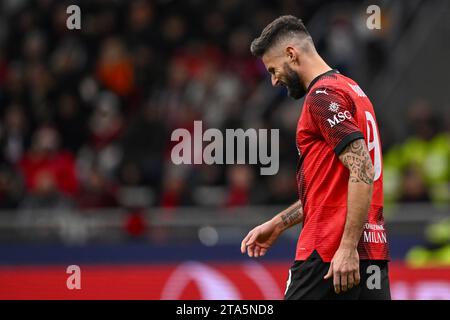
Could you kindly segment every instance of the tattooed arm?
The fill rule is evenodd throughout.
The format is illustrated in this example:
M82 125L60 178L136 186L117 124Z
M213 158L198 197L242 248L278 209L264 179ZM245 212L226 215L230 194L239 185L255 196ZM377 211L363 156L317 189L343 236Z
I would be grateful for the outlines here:
M331 262L330 267L325 279L333 277L333 283L336 294L349 289L360 283L359 258L357 248L368 214L369 207L371 202L373 186L374 170L368 150L363 139L358 139L349 144L339 156L340 160L349 171L349 175L347 205L347 215L344 230L339 247L334 256Z
M347 212L347 216L343 236L341 241L341 245L356 248L360 239L363 230L363 226L367 218L372 196L374 170L372 162L364 140L358 139L349 144L345 150L340 154L339 158L350 173L348 187Z
M250 257L257 257L265 255L268 249L275 241L283 231L303 221L303 211L301 202L300 200L295 203L275 216L275 217L251 230L243 240L241 244L241 252L243 253L247 252Z
M281 231L283 231L303 221L303 211L302 204L300 200L299 200L292 205L278 214L272 219L277 226Z

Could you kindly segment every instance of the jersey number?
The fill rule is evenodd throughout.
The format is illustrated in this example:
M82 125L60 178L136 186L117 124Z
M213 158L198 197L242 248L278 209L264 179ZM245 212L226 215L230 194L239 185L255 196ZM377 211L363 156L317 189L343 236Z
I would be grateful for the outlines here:
M377 126L375 121L371 113L366 111L365 113L367 126L367 138L368 148L369 152L374 150L374 157L373 162L375 172L374 181L378 180L380 178L382 170L381 149L380 143Z

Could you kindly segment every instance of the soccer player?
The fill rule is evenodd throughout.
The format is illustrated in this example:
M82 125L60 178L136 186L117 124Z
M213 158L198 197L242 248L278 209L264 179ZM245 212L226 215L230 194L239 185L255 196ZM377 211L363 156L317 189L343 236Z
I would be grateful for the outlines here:
M383 209L382 154L375 114L370 100L356 82L328 66L317 52L311 37L301 20L293 16L281 16L266 26L261 35L252 42L251 51L255 56L260 57L271 76L272 85L287 87L289 96L297 100L306 94L297 127L296 141L299 157L296 175L299 200L273 218L250 231L241 243L241 251L252 257L264 256L269 248L284 230L299 223L304 223L297 244L295 261L289 271L285 299L390 299L388 271L388 243L384 225Z

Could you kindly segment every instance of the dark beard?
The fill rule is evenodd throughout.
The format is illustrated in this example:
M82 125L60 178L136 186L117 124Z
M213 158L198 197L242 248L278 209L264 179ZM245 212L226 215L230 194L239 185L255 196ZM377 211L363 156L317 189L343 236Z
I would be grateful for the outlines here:
M291 69L287 63L286 62L283 66L284 71L286 75L285 79L286 79L285 83L284 83L288 91L288 95L293 98L295 99L299 99L303 97L306 93L306 90L305 90L297 73L292 69Z

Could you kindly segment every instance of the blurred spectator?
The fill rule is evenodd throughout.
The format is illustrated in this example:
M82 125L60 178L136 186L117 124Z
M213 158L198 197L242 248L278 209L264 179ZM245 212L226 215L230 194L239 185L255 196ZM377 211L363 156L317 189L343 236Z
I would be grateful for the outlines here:
M116 189L114 185L95 168L92 168L89 172L85 181L82 181L79 194L77 196L77 203L79 208L84 209L106 208L110 208L115 207L119 204L116 196Z
M245 206L251 203L252 187L254 177L252 172L251 167L244 165L234 165L228 169L227 173L228 185L228 192L225 203L225 207L232 207Z
M137 112L141 105L144 99L156 84L160 84L164 81L164 77L159 76L165 74L164 65L161 64L161 58L156 50L152 46L145 44L138 44L133 49L133 58L135 79L136 85L135 91L136 96L135 97L139 102L137 106L133 105L126 109L131 109L131 112ZM154 75L160 75L157 77Z
M134 72L131 58L128 53L123 41L118 38L109 38L102 43L97 69L98 78L104 83L104 85L120 96L125 96L130 94L134 88Z
M246 29L236 29L230 36L228 42L230 52L228 57L227 68L232 74L239 76L242 82L247 88L250 92L259 81L265 76L265 71L260 65L260 61L251 55L249 53L249 49L252 38L251 37L251 33Z
M27 95L32 106L31 113L38 124L39 123L47 123L51 122L51 114L52 116L50 101L54 91L53 91L55 82L51 74L43 62L34 62L27 66L25 76L26 85L28 90Z
M127 30L128 33L127 38L130 42L135 43L140 43L147 42L148 40L152 41L156 40L156 34L155 29L153 25L155 15L154 8L152 2L144 0L138 0L130 3L127 20L128 27Z
M82 71L88 61L87 53L84 45L77 39L68 37L63 39L56 47L50 58L50 67L57 78L64 82L64 84L60 83L57 85L61 85L65 88L69 88L69 86L76 86Z
M354 64L357 58L356 41L357 41L353 29L349 15L343 12L335 14L331 22L329 32L327 32L326 40L326 59L332 63L336 68L345 74L349 74L354 68Z
M52 172L41 170L35 175L35 187L23 200L20 205L21 209L30 211L44 209L68 209L73 207L73 202L62 193L58 189L56 178Z
M0 143L2 155L2 159L12 164L14 164L23 157L22 156L29 144L29 135L30 133L25 115L21 106L13 105L7 108L4 116L3 127L0 132Z
M16 209L22 199L23 195L23 187L22 182L19 175L15 172L11 166L2 166L0 169L0 209L6 209L4 210L12 209Z
M28 33L25 37L23 44L23 56L26 61L31 62L39 62L46 53L47 47L45 36L45 34L39 30L35 30L35 31Z
M398 199L402 202L426 202L430 201L429 194L421 175L417 167L412 166L408 168L404 173L403 178L400 199Z
M164 19L162 23L161 28L163 40L162 44L168 52L170 52L175 49L183 46L184 37L186 32L186 24L184 19L181 15L173 14Z
M86 120L79 103L73 94L67 92L60 94L55 117L56 125L61 136L62 143L64 147L74 153L76 153L85 142L87 137L86 132Z
M168 129L162 119L161 111L153 104L150 103L143 107L142 111L138 113L134 119L129 123L128 127L123 136L121 143L123 151L123 163L135 163L139 168L143 175L143 182L152 186L160 186L166 143L169 139Z
M58 132L54 129L49 127L42 127L34 133L30 151L25 154L19 163L19 167L24 177L27 191L34 192L40 187L42 192L46 195L55 189L57 193L61 192L74 197L78 189L78 183L75 168L75 160L73 154L68 151L60 149Z
M119 166L122 156L122 150L119 143L124 129L124 120L119 107L119 101L115 95L109 92L104 92L98 95L95 108L89 119L89 142L80 152L78 156L82 167L87 171L90 167L94 165L98 166L99 170L110 177L114 176Z
M186 180L188 172L184 170L179 167L175 167L172 165L165 170L165 175L163 179L163 187L159 205L164 208L175 208L181 206L193 205L192 198L192 188L188 184Z
M5 90L0 98L6 102L4 103L23 102L25 99L25 84L24 69L22 64L18 62L11 62L6 66L5 75L5 86L0 88L1 91Z
M106 92L100 95L97 105L89 121L89 127L91 134L90 139L90 143L93 148L97 150L101 150L109 145L120 137L122 133L124 123L120 112L118 99L111 93Z
M143 185L144 181L142 170L140 168L137 164L133 162L128 161L123 163L120 169L119 176L120 181L123 186L138 186Z
M429 102L423 99L418 99L413 102L408 110L409 134L413 138L417 138L426 141L428 141L432 139L439 129L436 115L432 107Z

